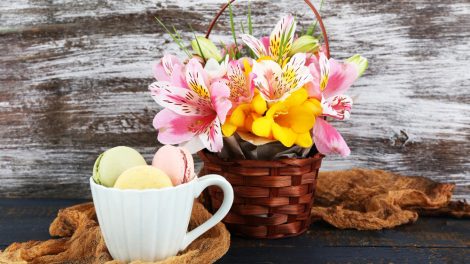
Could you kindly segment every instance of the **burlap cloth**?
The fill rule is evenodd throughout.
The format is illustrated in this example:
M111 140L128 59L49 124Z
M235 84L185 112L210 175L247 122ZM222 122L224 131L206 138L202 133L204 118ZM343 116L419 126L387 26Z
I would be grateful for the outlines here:
M399 225L415 222L419 215L436 215L458 217L470 217L470 205L464 202L456 201L450 201L455 185L448 183L439 183L424 177L417 177L403 176L380 170L353 169L345 171L323 172L319 174L315 195L314 207L312 208L313 220L323 220L338 228L349 228L361 230L376 230L386 228L392 228Z
M419 215L445 215L455 217L470 217L470 206L464 202L450 201L454 185L445 183L438 183L423 177L412 177L402 176L378 170L369 170L356 169L347 171L325 172L321 173L318 179L315 197L315 204L312 210L314 220L323 220L338 228L351 228L363 230L369 230L389 228L416 221ZM116 264L120 263L112 260L101 236L92 203L87 203L61 210L56 218L50 226L50 235L60 237L46 241L32 241L24 243L12 243L4 252L0 252L0 263L67 263L71 264L92 263L103 263ZM220 223L194 242L183 252L178 255L157 263L213 263L227 252L230 242L230 236L223 224ZM200 203L195 203L191 220L190 229L209 219L210 215ZM143 263L136 260L133 264Z
M52 239L45 241L31 241L23 243L14 243L0 253L0 263L21 263L54 264L62 263L73 264L96 264L100 263L115 264L122 264L118 261L113 261L107 250L99 229L94 208L92 203L86 203L60 210L57 217L52 223L49 229L50 235L60 237L56 239ZM227 252L230 245L230 234L221 222L197 239L183 252L178 255L156 263L162 264L179 263L213 263ZM194 205L190 222L190 230L206 221L211 215L203 206L201 203L197 202ZM132 264L144 264L149 262L133 261Z

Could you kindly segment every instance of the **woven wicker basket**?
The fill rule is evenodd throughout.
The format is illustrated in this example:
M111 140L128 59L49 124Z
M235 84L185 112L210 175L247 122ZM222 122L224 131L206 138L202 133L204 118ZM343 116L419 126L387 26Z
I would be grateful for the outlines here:
M316 181L323 156L319 154L309 158L299 159L284 159L272 161L252 160L223 161L213 154L201 150L199 154L204 163L201 175L215 173L223 176L234 186L235 198L234 203L229 213L223 221L232 232L239 235L258 238L279 238L299 235L308 229L310 222L310 212L313 204ZM216 211L220 206L224 197L221 190L216 187L209 187L209 199L211 210Z
M272 161L252 160L239 160L223 161L215 155L203 150L198 154L205 163L200 175L215 173L224 176L234 187L235 199L231 210L223 221L232 232L239 235L256 238L281 238L299 235L309 228L310 222L311 208L313 204L316 182L323 155L317 154L311 157L302 159L284 159ZM205 204L214 212L219 208L223 199L221 190L211 186L208 190L208 197ZM316 17L323 35L325 55L329 58L329 47L328 38L321 18L318 12L309 0L304 0ZM233 0L222 6L212 21L205 36L208 38L219 17Z

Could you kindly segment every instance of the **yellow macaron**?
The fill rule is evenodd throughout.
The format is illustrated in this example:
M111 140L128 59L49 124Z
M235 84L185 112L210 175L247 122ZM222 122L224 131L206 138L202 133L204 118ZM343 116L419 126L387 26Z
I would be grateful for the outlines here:
M130 168L125 171L119 176L114 185L114 188L123 189L136 189L140 190L145 189L157 189L169 187L173 186L171 179L161 170L152 166L144 165Z

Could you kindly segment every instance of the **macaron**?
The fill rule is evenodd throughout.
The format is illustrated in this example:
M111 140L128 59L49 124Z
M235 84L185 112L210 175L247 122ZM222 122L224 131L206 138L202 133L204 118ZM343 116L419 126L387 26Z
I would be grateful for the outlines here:
M119 176L114 185L114 188L121 189L136 189L140 190L145 189L157 189L169 187L173 186L172 182L168 176L161 170L149 165L144 165L131 168L125 171Z
M96 183L103 185L107 187L112 187L117 179L122 173L128 169L136 166L147 165L145 160L140 153L133 149L129 147L122 146L118 146L107 150L99 156L95 162L93 170L93 178Z
M186 149L181 147L177 147L170 145L164 145L157 151L154 157L152 162L152 166L162 170L169 176L174 186L191 181L195 177L194 166L194 162L191 153Z

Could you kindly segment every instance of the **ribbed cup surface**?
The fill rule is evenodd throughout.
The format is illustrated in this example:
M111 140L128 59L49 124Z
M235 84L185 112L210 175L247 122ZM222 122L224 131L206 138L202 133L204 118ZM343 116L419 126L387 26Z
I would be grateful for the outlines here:
M90 185L100 227L109 251L113 258L125 262L129 262L134 260L153 261L161 260L177 254L182 248L189 222L195 194L194 190L196 181L170 188L157 190L120 190L97 185L90 177Z

